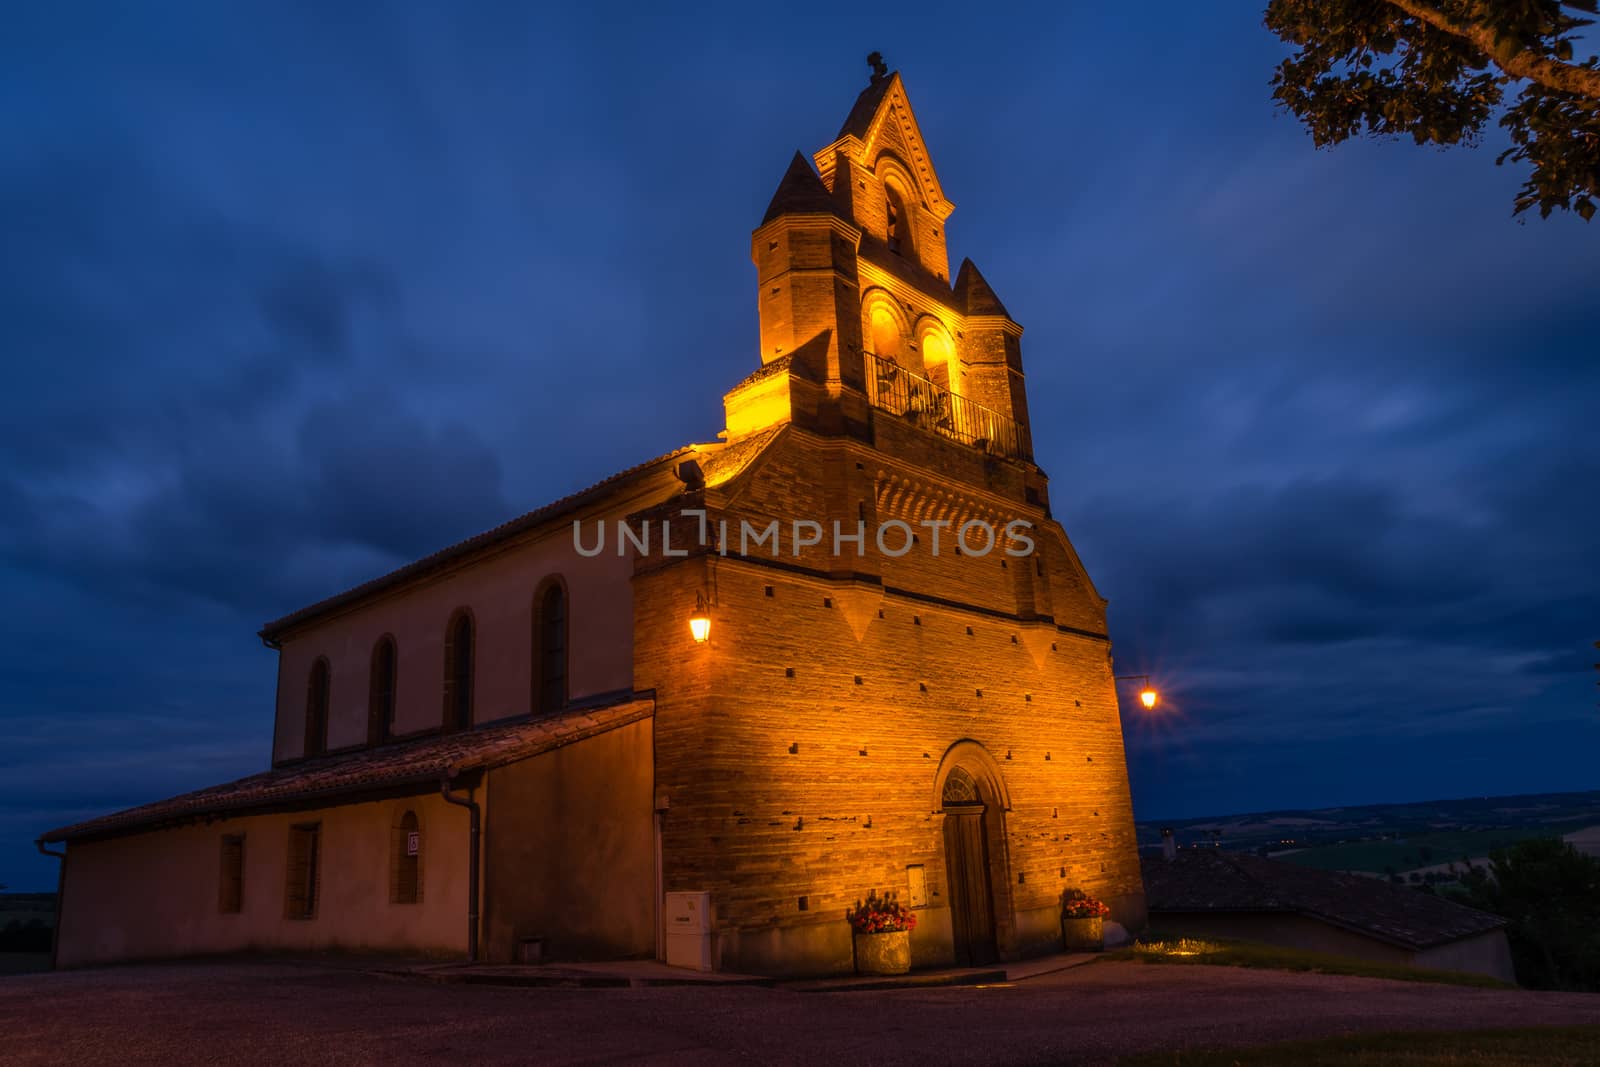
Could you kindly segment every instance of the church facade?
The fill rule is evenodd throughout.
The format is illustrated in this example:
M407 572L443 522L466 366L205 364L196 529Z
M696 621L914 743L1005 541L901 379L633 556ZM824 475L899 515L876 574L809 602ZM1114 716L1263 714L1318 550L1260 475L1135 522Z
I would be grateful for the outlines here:
M65 843L57 965L230 951L347 949L487 959L587 959L667 956L669 909L704 901L708 965L736 972L785 975L847 973L853 961L846 909L869 894L892 895L918 912L912 962L921 967L1009 960L1060 948L1059 897L1069 887L1102 897L1125 927L1143 926L1144 903L1103 602L1050 509L1047 478L1033 458L1018 325L970 260L951 279L944 226L951 213L899 75L878 68L831 145L792 161L752 239L760 315L760 366L725 395L726 426L715 443L689 445L265 627L260 636L280 654L272 767L263 774L46 833L40 844Z

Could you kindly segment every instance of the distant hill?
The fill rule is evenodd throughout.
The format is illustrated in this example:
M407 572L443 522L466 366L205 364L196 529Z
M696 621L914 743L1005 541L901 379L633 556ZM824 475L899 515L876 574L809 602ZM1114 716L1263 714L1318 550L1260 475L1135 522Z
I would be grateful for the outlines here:
M1294 809L1177 820L1138 820L1137 827L1141 849L1160 848L1162 827L1171 828L1181 847L1213 847L1281 856L1290 861L1326 869L1391 874L1483 858L1490 850L1535 837L1567 837L1585 849L1600 836L1600 791L1468 798L1409 803L1311 809Z

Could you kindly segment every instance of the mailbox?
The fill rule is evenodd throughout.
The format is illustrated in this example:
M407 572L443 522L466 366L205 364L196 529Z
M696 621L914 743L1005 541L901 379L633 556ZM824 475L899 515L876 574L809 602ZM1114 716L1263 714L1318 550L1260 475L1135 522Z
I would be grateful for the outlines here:
M664 895L663 918L666 961L668 965L709 971L713 969L711 951L712 918L710 892L669 892Z

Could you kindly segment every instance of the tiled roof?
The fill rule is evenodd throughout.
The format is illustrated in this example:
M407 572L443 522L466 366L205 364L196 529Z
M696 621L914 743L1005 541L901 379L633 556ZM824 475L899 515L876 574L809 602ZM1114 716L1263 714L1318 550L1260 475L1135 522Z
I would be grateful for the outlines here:
M1504 925L1504 919L1418 890L1397 886L1379 879L1325 871L1266 858L1212 849L1183 849L1171 860L1159 857L1143 861L1147 908L1152 912L1287 912L1315 918L1408 949L1420 949L1487 932Z
M631 723L654 714L654 699L639 697L600 707L576 709L557 716L495 724L460 733L430 737L309 759L251 776L49 831L41 839L52 842L102 837L142 830L192 818L245 812L321 798L337 803L340 797L396 787L438 782L444 777L506 765Z
M721 444L687 445L611 476L583 490L565 497L352 588L265 624L258 635L269 641L294 625L305 622L368 596L438 569L472 552L537 527L641 476L662 464L700 451L721 449Z
M701 465L708 486L719 486L725 484L743 472L786 427L788 423L782 423L775 426L735 438Z

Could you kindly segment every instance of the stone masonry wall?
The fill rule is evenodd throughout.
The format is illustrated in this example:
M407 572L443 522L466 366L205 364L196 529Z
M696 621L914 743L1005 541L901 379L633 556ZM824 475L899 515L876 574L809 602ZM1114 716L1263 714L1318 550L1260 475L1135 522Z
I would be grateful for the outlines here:
M955 479L920 490L929 469L855 441L819 438L791 428L723 502L736 530L738 517L867 516L868 554L841 562L816 549L794 559L784 530L783 554L645 563L635 579L636 685L657 692L657 790L671 805L662 827L665 889L712 892L723 967L797 973L849 970L850 948L844 910L872 889L908 893L908 867L921 865L930 895L913 947L920 964L951 959L942 831L934 780L946 751L960 741L977 741L999 765L1011 802L993 869L999 948L1009 957L1048 950L1058 935L1055 918L1060 890L1075 885L1110 901L1123 923L1143 923L1142 894L1118 712L1101 605L1079 573L1061 530L1033 508L1044 567L1035 560L928 554L926 541L904 559L884 559L870 542L887 480L899 487L893 509L906 515L942 493L956 510L1025 514L984 483L1021 496L1021 475L1010 468L985 473L986 458L974 452L968 485ZM687 609L700 589L715 593L711 639L697 646L688 635ZM894 451L927 462L943 441L898 443ZM1038 599L1055 603L1056 621L1033 617Z

